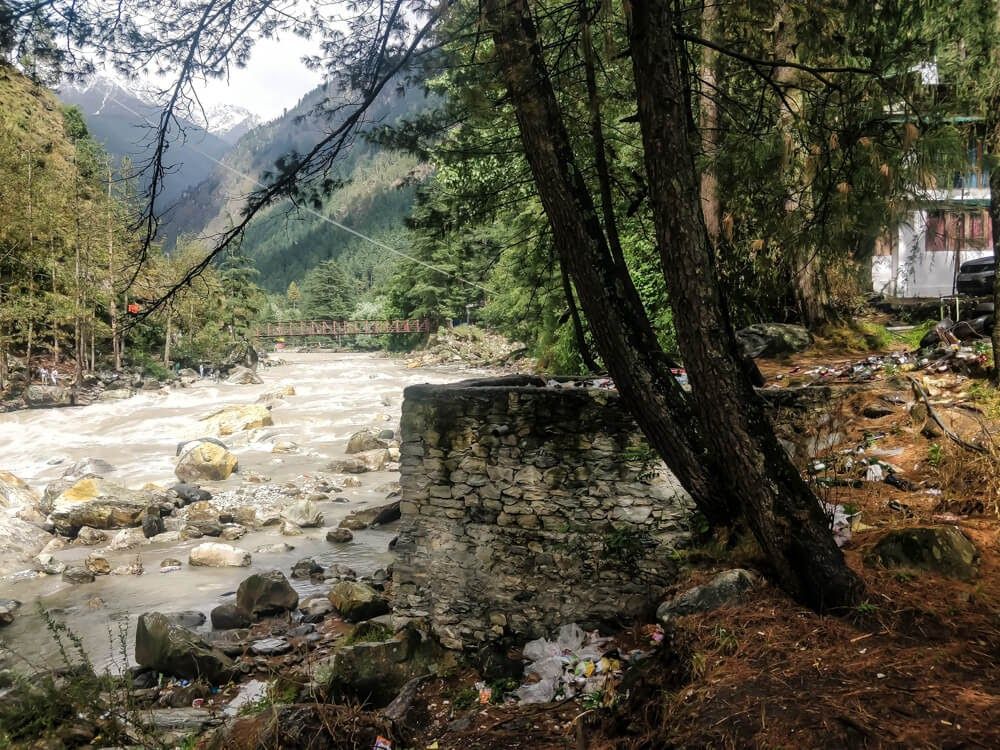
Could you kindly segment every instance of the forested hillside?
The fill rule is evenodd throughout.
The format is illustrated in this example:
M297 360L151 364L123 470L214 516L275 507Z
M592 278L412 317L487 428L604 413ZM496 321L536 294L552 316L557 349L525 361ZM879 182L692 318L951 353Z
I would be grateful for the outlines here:
M93 138L118 161L127 156L139 170L149 158L149 139L152 123L157 123L159 116L159 107L131 93L109 78L96 77L86 85L67 85L60 88L58 94L60 99L67 104L78 106L85 116L88 130ZM207 178L215 166L212 160L222 158L231 148L234 141L206 130L195 124L181 118L180 126L187 136L172 145L168 163L173 167L165 177L162 206L171 206L178 202L184 194Z
M301 281L309 271L325 260L338 258L360 289L369 289L388 272L384 265L388 254L323 220L328 216L366 235L397 242L414 197L413 181L424 173L416 157L389 151L359 136L330 172L331 188L318 207L310 205L297 210L287 201L271 207L250 225L241 248L260 272L259 283L266 290L284 293L292 281ZM274 170L277 162L304 152L338 121L333 111L338 98L326 87L317 87L284 116L247 132L204 182L188 193L171 214L166 229L168 246L181 235L210 235L224 230L238 220L246 195L257 187L261 175ZM410 87L403 93L394 89L382 95L368 118L369 128L394 122L428 105L422 90Z
M218 362L230 352L264 304L253 282L254 275L240 255L233 255L217 268L213 267L156 313L140 318L126 318L130 301L142 308L176 282L189 267L204 257L205 247L182 242L168 258L154 248L141 266L137 264L138 240L133 225L138 200L129 182L117 179L129 169L105 150L90 133L80 109L63 105L52 92L8 66L0 64L0 394L9 394L31 382L38 364L71 376L79 383L83 373L104 367L135 366L157 374L169 363Z

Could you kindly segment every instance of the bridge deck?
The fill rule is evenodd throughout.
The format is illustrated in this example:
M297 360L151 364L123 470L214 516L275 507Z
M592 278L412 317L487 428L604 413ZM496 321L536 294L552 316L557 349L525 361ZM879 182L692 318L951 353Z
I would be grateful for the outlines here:
M429 319L413 319L411 320L324 320L282 321L261 324L255 331L256 338L277 338L323 336L377 335L397 333L431 333L435 328Z

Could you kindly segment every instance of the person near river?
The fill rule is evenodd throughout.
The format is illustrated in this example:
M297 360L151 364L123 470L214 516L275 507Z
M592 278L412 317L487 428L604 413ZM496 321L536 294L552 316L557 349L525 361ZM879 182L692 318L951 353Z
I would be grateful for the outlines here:
M58 386L58 371L53 367L49 373L50 380L52 386Z
M47 386L48 382L48 371L43 367L38 367L38 375L42 384Z

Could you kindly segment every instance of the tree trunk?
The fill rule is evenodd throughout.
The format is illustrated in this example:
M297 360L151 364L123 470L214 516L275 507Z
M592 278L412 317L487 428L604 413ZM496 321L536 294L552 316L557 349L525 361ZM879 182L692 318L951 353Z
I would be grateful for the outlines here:
M789 66L776 66L773 71L774 88L783 93L779 98L778 124L785 141L785 154L783 171L787 173L785 210L795 223L802 223L808 220L812 205L811 190L812 175L807 174L804 150L796 145L795 124L802 115L803 95L799 81L803 71ZM809 327L815 327L828 321L831 317L830 302L823 266L817 247L809 243L803 238L794 244L790 260L792 281L796 304L803 324ZM798 41L791 20L793 12L787 3L779 8L774 24L775 34L774 47L776 58L796 62Z
M990 189L989 213L991 225L994 260L1000 259L1000 163L990 163L989 183ZM997 281L995 273L993 288L994 316L994 323L991 335L993 354L993 383L1000 388L1000 326L997 322L997 317L1000 312L1000 285ZM1000 148L995 147L1000 140L1000 123L991 123L988 132L994 144L993 153L1000 153Z
M862 582L848 566L833 539L827 519L817 499L779 444L763 403L740 363L739 350L714 269L713 254L701 209L699 183L692 147L697 135L692 133L688 75L684 67L684 50L674 34L675 20L670 4L654 0L631 0L626 6L645 161L657 238L681 352L690 378L696 413L710 451L724 468L731 495L741 498L744 513L780 584L797 599L819 610L856 604L865 591Z
M701 51L699 113L702 156L710 163L701 172L700 194L705 223L712 245L717 248L721 236L722 212L719 185L715 170L714 162L717 157L720 138L718 105L716 101L719 53L706 45ZM715 39L719 15L719 0L704 0L702 14L702 38L709 40Z
M584 328L574 295L570 278L564 266L560 262L560 269L564 294L566 298L575 338L580 355L584 365L590 373L598 372L599 368L591 353L586 337Z
M623 399L653 447L660 454L712 524L721 524L733 521L731 498L723 491L720 472L714 469L694 428L686 396L674 378L626 268L613 261L590 191L577 165L536 37L534 24L524 0L488 0L484 3L504 78L511 97L527 159L552 231L557 253L574 284L600 354Z

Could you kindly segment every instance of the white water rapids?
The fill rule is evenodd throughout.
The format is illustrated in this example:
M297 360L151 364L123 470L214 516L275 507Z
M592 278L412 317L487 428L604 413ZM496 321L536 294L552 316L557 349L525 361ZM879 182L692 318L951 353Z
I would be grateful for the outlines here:
M149 482L165 487L176 481L173 472L177 442L199 436L198 419L224 405L254 403L259 396L285 384L294 386L295 394L276 402L271 414L275 426L223 438L239 459L240 471L224 482L202 484L214 493L239 487L249 471L266 475L272 483L287 483L321 470L330 460L343 457L347 438L362 427L397 430L403 387L421 382L450 382L470 377L469 371L408 369L401 361L370 354L311 354L283 354L287 364L258 370L264 384L241 386L202 380L190 386L162 392L142 392L130 399L71 408L24 411L0 414L0 468L22 478L39 493L76 461L92 458L107 460L116 470L106 478L136 489ZM186 564L189 548L209 539L196 539L170 545L149 545L121 552L74 545L54 554L64 562L80 561L96 549L115 566L128 564L141 554L145 575L99 576L93 584L70 585L57 576L9 575L0 579L0 597L24 602L13 624L0 629L0 638L10 651L0 662L53 663L56 648L37 611L38 603L82 638L92 661L101 666L120 662L116 633L120 623L132 624L141 612L196 610L208 614L253 571L279 568L287 575L294 561L311 556L324 567L335 562L348 565L364 576L392 561L386 546L395 533L392 527L356 532L353 543L334 545L325 540L326 531L353 510L383 503L398 475L389 471L359 474L362 486L345 490L349 503L320 502L325 528L305 529L303 536L282 537L277 527L265 527L231 543L252 552L259 546L285 541L296 548L291 553L254 553L251 568L192 568ZM295 441L301 448L300 454L271 453L275 440ZM186 562L181 571L159 574L159 561L169 557ZM302 596L318 589L307 581L292 581Z

